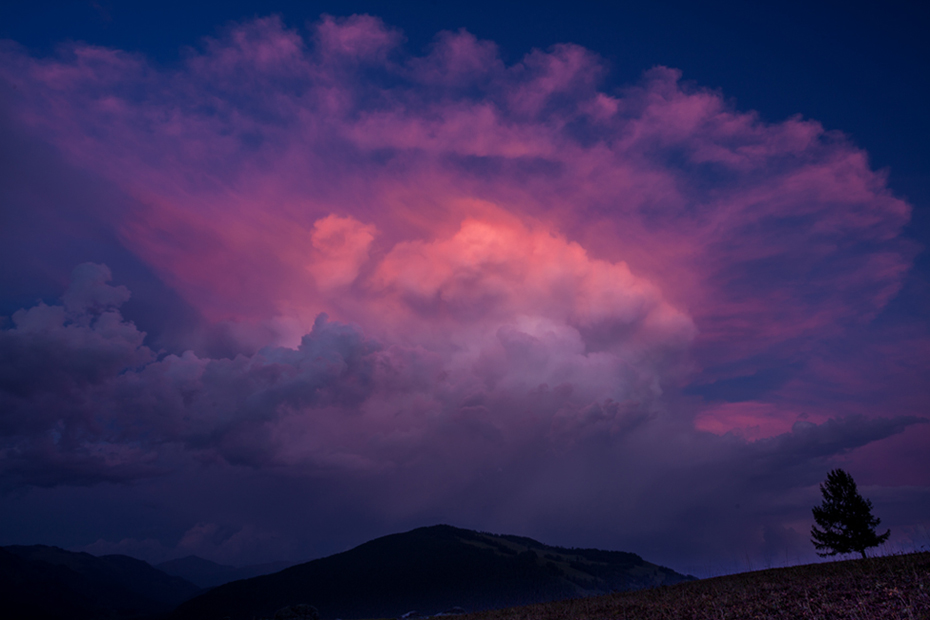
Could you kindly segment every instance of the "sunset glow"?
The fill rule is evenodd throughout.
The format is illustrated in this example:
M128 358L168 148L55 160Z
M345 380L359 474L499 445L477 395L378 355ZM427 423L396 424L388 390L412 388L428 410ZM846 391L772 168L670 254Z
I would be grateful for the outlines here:
M36 199L29 212L43 241L22 240L21 269L47 276L59 288L31 291L2 330L0 473L5 489L103 489L126 483L167 498L173 479L194 508L165 512L186 534L175 544L143 531L98 536L87 549L172 555L173 550L259 559L304 548L292 528L241 506L227 486L284 511L291 501L269 499L278 487L292 488L312 527L329 532L344 518L376 530L447 521L481 529L546 536L555 543L647 550L660 560L697 563L728 532L754 554L765 548L763 529L787 547L806 544L805 510L828 461L857 462L862 446L888 476L863 483L902 486L926 502L930 343L925 324L892 325L879 320L910 274L920 247L905 232L913 211L853 140L802 115L771 121L666 66L649 67L635 84L606 90L607 62L595 51L565 42L506 61L495 44L463 31L441 32L422 53L407 48L402 31L374 16L328 17L297 30L274 16L246 20L200 42L172 66L135 53L73 42L43 57L7 41L0 52L5 122L75 179L69 200ZM927 524L925 516L891 525L901 544ZM667 534L685 515L701 523L685 542ZM70 250L76 238L96 239L84 253ZM712 519L704 511L711 504L727 508ZM779 479L763 493L758 480Z

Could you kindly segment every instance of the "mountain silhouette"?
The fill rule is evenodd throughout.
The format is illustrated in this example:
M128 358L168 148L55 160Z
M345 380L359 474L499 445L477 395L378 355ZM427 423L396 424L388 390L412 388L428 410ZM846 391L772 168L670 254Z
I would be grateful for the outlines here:
M5 617L16 618L87 620L112 620L147 617L168 612L201 590L196 585L158 570L145 562L124 555L111 555L96 557L86 553L71 552L55 547L40 545L10 546L0 548L0 596Z
M472 611L666 585L694 578L645 561L637 554L589 549L569 549L545 545L529 538L483 533L439 524L376 539L348 551L288 568L277 573L222 585L181 604L171 617L177 620L199 620L203 618L226 618L240 620L273 616L277 609L303 603L316 607L323 618L360 618L397 617L414 610L421 614L434 614L456 607Z
M280 571L293 565L293 562L278 562L250 565L242 567L235 567L216 563L193 555L157 564L156 568L168 574L180 577L202 588L212 588L229 582L268 574Z

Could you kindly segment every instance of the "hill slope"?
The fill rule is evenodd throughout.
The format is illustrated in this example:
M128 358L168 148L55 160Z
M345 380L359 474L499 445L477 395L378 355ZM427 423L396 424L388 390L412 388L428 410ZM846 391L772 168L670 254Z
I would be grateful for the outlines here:
M11 546L0 548L0 598L3 602L3 612L11 617L33 618L105 619L139 618L169 611L198 592L200 588L179 578L167 575L142 561L122 555L96 557L86 553L74 553L56 547L34 545L30 546Z
M346 552L302 564L272 575L226 584L181 605L173 616L179 619L226 618L244 620L262 616L271 617L276 609L303 602L317 607L323 618L363 618L397 616L412 610L431 615L455 606L475 610L553 600L674 583L690 579L669 569L654 565L631 553L551 547L528 538L494 535L441 525L378 538Z
M457 620L630 620L654 619L659 620L846 620L903 619L925 620L930 618L930 552L902 555L821 563L736 574L642 591L494 610L461 616Z

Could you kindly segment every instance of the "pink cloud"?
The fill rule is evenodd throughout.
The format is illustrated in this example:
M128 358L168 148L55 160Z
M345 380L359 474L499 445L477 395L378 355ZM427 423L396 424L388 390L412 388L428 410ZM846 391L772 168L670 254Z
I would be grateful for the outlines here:
M697 429L717 434L733 433L741 438L751 441L768 438L790 433L795 423L800 420L807 422L823 422L828 418L824 417L814 420L806 413L800 414L791 410L787 411L772 403L747 401L743 402L714 404L698 412L694 421Z
M365 225L350 217L341 217L331 215L316 221L313 226L313 231L310 235L310 241L316 253L307 267L322 290L345 287L358 279L360 269L369 258L369 249L377 231L373 226Z
M318 22L310 43L272 17L232 28L223 38L209 40L178 69L162 70L119 52L78 46L60 59L32 60L10 51L3 77L19 86L21 118L82 166L109 179L146 206L120 214L115 226L127 244L208 318L248 322L289 321L308 329L321 310L379 333L383 322L408 331L391 336L414 342L442 308L450 320L483 323L486 334L521 315L555 318L580 330L587 349L609 346L611 320L653 326L639 330L640 347L665 347L667 338L696 326L695 360L705 368L793 348L807 338L840 337L849 327L872 319L898 290L913 251L898 236L910 213L907 204L892 196L860 150L811 121L794 118L772 125L734 109L717 93L681 86L677 71L656 67L637 85L614 97L596 91L604 66L594 54L572 45L534 52L508 68L496 57L495 47L466 33L444 34L425 58L405 56L401 35L370 16ZM357 60L394 81L390 87L360 77ZM480 84L482 96L457 89L464 83Z
M340 56L374 62L385 62L387 53L395 49L402 39L402 35L398 32L387 28L379 19L366 15L356 15L346 18L335 18L324 14L321 22L315 26L315 36L318 47L317 51L325 57Z

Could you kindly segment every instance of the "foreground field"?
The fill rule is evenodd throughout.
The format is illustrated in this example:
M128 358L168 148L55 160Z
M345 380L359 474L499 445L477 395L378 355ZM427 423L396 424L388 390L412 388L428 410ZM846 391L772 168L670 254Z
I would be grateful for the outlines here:
M633 592L482 612L458 617L464 620L665 620L732 620L814 619L827 620L930 619L930 553L921 553L844 561L765 570L721 577Z

